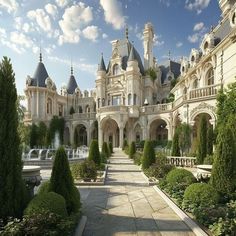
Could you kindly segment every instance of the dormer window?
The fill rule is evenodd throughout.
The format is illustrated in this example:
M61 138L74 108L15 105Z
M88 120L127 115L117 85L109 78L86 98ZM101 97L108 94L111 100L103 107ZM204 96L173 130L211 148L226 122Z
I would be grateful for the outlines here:
M231 27L235 27L236 25L236 10L235 10L230 14L229 19L230 17L230 23Z
M204 50L208 49L209 45L208 42L205 42L204 46Z
M185 68L186 67L182 66L182 72L185 72Z
M120 74L120 68L118 64L115 64L113 67L113 75L117 75Z

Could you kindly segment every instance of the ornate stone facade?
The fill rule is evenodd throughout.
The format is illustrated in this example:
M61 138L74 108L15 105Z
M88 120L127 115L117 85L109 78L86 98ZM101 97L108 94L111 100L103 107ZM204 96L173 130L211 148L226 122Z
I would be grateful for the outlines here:
M42 121L49 122L53 115L58 115L64 117L66 121L65 137L66 143L74 144L76 136L76 144L89 144L90 140L98 136L100 147L103 141L112 142L114 147L121 147L125 138L129 142L150 139L162 142L172 139L175 128L179 122L185 122L195 127L198 120L198 116L203 113L208 114L209 121L214 127L216 119L216 97L218 90L222 87L227 88L227 85L235 81L236 71L236 8L235 1L219 0L222 11L222 18L218 25L205 35L199 49L192 49L189 58L183 58L180 64L169 59L167 65L158 65L153 54L153 42L154 30L151 23L146 24L143 31L143 41L144 51L143 60L133 44L129 41L127 33L124 39L112 41L111 58L106 68L102 55L97 72L97 76L95 81L96 89L90 92L86 91L82 93L78 87L72 72L67 87L61 89L60 95L57 93L55 84L49 77L40 57L40 62L33 78L27 77L25 93L27 97L28 105L25 122L29 123ZM75 113L70 114L73 109Z

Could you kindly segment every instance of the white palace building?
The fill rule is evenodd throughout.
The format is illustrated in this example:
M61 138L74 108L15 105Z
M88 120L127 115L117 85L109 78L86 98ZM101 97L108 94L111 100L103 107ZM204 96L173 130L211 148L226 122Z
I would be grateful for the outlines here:
M193 127L193 136L195 136L200 114L206 114L210 123L215 127L216 117L216 97L218 90L222 87L227 88L228 84L235 82L236 70L236 0L220 0L219 4L222 11L222 16L217 26L205 35L199 49L192 49L188 58L183 58L179 64L169 59L168 63L164 65L158 65L153 54L153 43L154 31L151 23L146 24L143 31L143 44L144 50L143 59L129 39L126 31L126 38L112 41L111 58L106 67L102 55L95 82L96 88L91 91L81 91L77 84L71 67L71 74L67 86L57 92L55 84L50 77L43 63L41 53L39 62L33 77L27 76L25 92L28 103L27 111L25 115L25 123L29 124L44 121L48 124L53 116L64 117L66 125L64 135L65 144L88 145L93 138L98 138L100 147L104 141L112 142L114 147L121 147L125 138L128 142L148 139L160 141L171 140L178 122L186 122Z

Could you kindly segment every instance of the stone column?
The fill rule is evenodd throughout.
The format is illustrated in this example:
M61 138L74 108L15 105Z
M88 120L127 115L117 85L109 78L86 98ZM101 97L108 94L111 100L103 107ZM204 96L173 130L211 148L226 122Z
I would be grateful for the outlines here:
M98 127L98 136L99 148L102 148L103 140L103 131L101 127L100 126L99 124Z
M168 140L172 140L172 136L171 127L170 126L166 126L166 128L168 131Z
M119 147L122 148L123 144L124 128L123 127L119 127L119 132L120 130L119 137Z
M87 146L89 147L90 146L91 138L91 130L89 127L87 130Z
M74 136L74 132L73 125L70 125L70 130L69 128L70 134L70 138L69 136L70 141L70 145L73 146L74 142L73 138Z

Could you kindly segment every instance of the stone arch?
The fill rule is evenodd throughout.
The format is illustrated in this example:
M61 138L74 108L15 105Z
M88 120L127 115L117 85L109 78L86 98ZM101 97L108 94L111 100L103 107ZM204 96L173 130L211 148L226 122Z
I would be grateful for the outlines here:
M86 113L90 113L90 106L87 104L85 107L85 111Z
M142 126L141 126L139 122L135 122L137 123L134 125L134 137L136 142L139 142L143 140Z
M86 147L88 143L87 136L88 136L87 131L88 130L86 126L84 124L80 123L76 125L74 131L74 144L77 148L79 146L86 145Z

